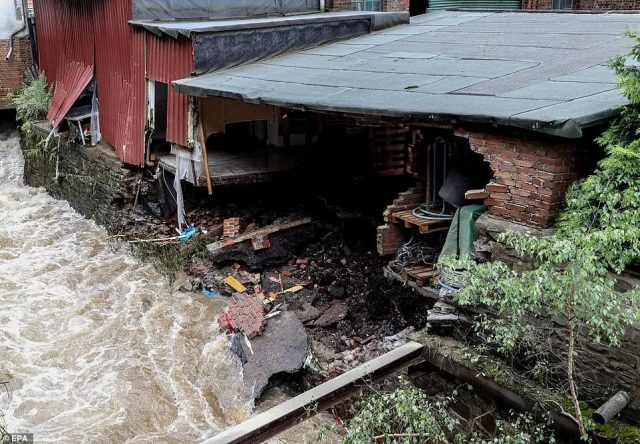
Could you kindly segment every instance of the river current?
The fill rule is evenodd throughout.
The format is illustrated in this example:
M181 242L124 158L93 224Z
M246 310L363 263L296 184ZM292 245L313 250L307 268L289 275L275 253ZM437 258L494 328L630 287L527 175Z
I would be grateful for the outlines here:
M167 283L152 266L141 263L113 241L103 229L76 213L66 202L53 199L43 190L23 185L23 161L17 134L11 130L0 131L0 382L7 382L6 389L0 385L0 411L4 413L3 423L10 432L33 432L37 443L176 443L195 442L245 418L253 407L242 398L241 364L227 349L225 337L219 331L216 321L221 307L201 296L170 291Z

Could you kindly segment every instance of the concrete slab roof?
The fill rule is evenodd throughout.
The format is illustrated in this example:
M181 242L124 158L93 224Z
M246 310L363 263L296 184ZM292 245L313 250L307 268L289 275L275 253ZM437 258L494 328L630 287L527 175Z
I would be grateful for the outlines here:
M303 109L390 117L415 120L478 122L513 126L570 138L581 137L583 128L602 123L616 115L615 108L627 102L617 88L615 75L606 65L613 56L627 55L634 42L623 34L626 28L640 28L640 14L590 14L440 11L412 18L410 23L337 43L313 48L218 72L176 81L173 85L178 92L194 96L215 96Z
M143 28L158 35L165 34L176 38L180 35L191 37L191 33L210 33L249 30L254 29L305 25L322 23L348 21L365 19L370 21L372 31L382 29L409 22L409 14L402 12L356 12L347 11L343 12L313 13L273 17L260 17L240 19L197 20L193 21L177 20L165 21L143 20L129 20L130 25Z

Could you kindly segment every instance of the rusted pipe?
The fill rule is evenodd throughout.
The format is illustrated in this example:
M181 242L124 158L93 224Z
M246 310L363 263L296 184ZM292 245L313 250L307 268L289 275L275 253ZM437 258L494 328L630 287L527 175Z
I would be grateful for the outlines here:
M592 419L599 424L605 424L623 410L630 402L631 398L628 392L624 391L619 391L595 411L592 415Z
M9 48L5 60L9 60L13 52L13 41L15 36L22 32L26 28L27 24L27 12L25 9L25 3L26 2L22 1L22 5L20 7L22 14L22 18L23 26L12 34L9 40ZM14 0L14 8L18 8L17 2Z
M518 411L531 413L539 421L545 421L546 419L540 409L538 403L498 384L494 381L484 376L477 371L468 368L458 363L451 358L428 346L422 357L431 365L455 377L458 381L470 384L479 392L497 401L499 405L503 405ZM555 430L562 435L579 443L580 435L578 425L574 417L564 412L548 412L549 418L553 423Z

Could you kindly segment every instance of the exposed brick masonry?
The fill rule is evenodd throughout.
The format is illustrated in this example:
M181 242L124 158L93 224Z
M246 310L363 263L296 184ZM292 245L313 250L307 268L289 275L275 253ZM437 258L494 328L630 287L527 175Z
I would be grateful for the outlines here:
M223 224L223 238L232 238L238 236L243 230L243 222L241 218L236 217L234 218L230 218L224 219Z
M10 94L14 92L21 87L31 64L31 53L30 42L28 37L18 38L14 39L13 51L9 60L5 60L9 50L9 40L0 40L0 109L2 109L10 107Z
M381 10L386 12L405 11L409 11L410 0L382 0L381 6ZM352 0L329 0L326 4L329 9L340 10L352 10Z
M483 155L484 159L488 161L494 173L494 181L486 186L489 196L484 202L489 208L489 213L498 217L517 222L540 227L550 227L561 207L566 190L579 176L579 169L577 165L578 145L572 141L554 140L531 137L481 133L469 133L458 131L459 136L468 137L471 149Z
M426 196L425 188L422 184L418 184L417 186L399 194L398 198L387 208L383 214L386 224L377 228L377 249L379 254L383 256L388 255L395 254L402 245L407 242L406 233L400 226L389 222L389 216L395 213L411 209L416 207L420 204L425 202Z
M382 10L390 12L395 11L393 12L404 11L409 11L410 4L410 0L382 0Z
M573 9L578 10L640 10L640 0L573 0ZM523 0L522 5L522 9L535 10L547 10L552 8L552 0Z

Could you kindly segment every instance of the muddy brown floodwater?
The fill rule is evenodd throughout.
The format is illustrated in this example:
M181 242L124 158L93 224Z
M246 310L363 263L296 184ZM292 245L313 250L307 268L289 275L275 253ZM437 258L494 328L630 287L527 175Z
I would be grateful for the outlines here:
M0 130L0 382L8 381L8 394L1 386L0 405L7 430L17 432L33 432L38 443L178 443L193 442L211 435L249 415L252 404L242 398L241 368L238 360L227 351L226 342L215 321L222 308L193 294L172 293L164 279L149 265L143 264L116 246L103 229L79 215L66 202L54 200L43 190L23 186L23 163L17 132Z

